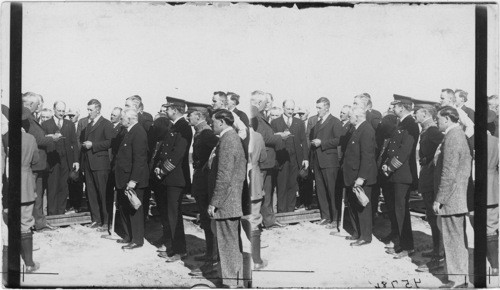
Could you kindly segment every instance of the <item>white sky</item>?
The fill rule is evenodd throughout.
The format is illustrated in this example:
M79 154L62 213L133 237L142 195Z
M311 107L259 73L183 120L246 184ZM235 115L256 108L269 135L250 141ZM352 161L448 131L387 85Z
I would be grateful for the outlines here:
M219 90L237 92L242 98L242 106L246 107L250 92L257 89L272 92L279 107L285 98L295 99L297 104L314 110L315 100L322 96L328 97L332 103L332 112L337 116L343 104L351 104L354 95L364 92L371 93L376 110L385 110L394 93L437 101L442 88L461 88L469 92L469 106L474 106L475 56L475 14L473 5L358 5L354 9L334 7L299 10L294 8L268 8L248 4L188 5L171 6L164 4L134 3L24 3L23 61L23 92L30 91L41 93L50 109L55 100L65 100L69 106L85 111L87 100L98 97L103 104L103 115L108 118L112 107L123 106L125 97L137 94L144 98L145 110L155 115L167 94L209 104L213 92ZM495 45L490 56L491 74L487 95L498 93L498 30L495 24L490 32ZM498 23L497 13L489 15L493 23ZM1 79L5 85L5 74ZM6 50L3 50L3 64Z

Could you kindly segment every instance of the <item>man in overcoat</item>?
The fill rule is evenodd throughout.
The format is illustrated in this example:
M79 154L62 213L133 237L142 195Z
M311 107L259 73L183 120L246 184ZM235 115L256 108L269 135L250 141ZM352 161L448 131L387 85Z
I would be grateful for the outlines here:
M124 238L117 241L120 243L128 243L121 248L127 250L132 250L143 246L144 240L144 216L143 212L144 208L144 190L149 184L149 175L147 155L148 149L147 135L144 129L138 122L138 112L134 109L126 109L122 111L121 123L127 129L117 153L114 171L117 191L117 197L120 208L120 215L125 234ZM134 190L138 198L142 204L135 210L125 193L126 190Z

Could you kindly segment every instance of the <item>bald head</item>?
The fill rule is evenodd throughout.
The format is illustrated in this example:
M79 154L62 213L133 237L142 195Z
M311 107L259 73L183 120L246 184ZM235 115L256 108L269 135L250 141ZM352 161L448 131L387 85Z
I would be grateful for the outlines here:
M66 105L64 102L60 101L56 101L54 104L53 109L54 107L54 116L59 119L63 119L66 112Z
M295 103L294 101L289 99L290 100L285 100L283 103L283 111L284 115L288 117L292 117L294 113L295 109Z

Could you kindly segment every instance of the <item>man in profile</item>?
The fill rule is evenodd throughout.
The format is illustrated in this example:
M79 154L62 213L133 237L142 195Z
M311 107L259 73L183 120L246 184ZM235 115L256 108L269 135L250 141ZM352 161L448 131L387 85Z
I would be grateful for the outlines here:
M468 181L471 171L471 157L467 142L465 133L459 125L459 114L455 108L448 106L444 106L438 113L438 127L441 132L445 132L443 141L436 151L436 155L433 161L435 163L434 176L434 188L436 195L433 205L433 211L438 217L438 224L441 224L443 242L446 259L446 271L448 275L448 281L441 287L446 288L460 288L467 287L468 282L464 282L463 275L453 275L459 273L467 274L469 271L469 267L468 263L469 259L466 237L466 214L468 213L467 200L467 191Z
M350 216L354 231L352 235L345 238L351 241L351 246L363 246L371 243L372 239L372 212L371 200L372 186L376 183L377 175L377 169L375 157L375 133L373 127L366 120L366 111L358 107L350 110L350 121L355 128L349 141L345 151L343 167L344 183L347 188L346 191ZM363 191L368 199L368 203L364 206L361 205L355 191Z
M220 259L222 283L227 286L234 287L241 286L243 282L243 255L240 246L240 237L239 232L240 224L240 220L243 215L242 204L242 199L243 185L246 175L246 160L242 143L239 136L232 127L234 120L233 114L229 111L224 109L215 111L212 118L214 133L219 135L220 141L213 151L208 162L210 170L209 179L209 199L208 214L213 220L212 224L215 229Z
M138 124L138 113L133 109L124 109L121 115L121 124L125 127L127 131L121 143L116 156L116 161L114 169L116 183L116 187L118 191L118 202L120 206L120 215L125 235L118 243L128 243L121 248L127 250L131 250L142 247L144 242L144 216L143 212L144 208L143 202L144 190L149 184L149 172L147 156L148 148L147 134L142 126ZM136 210L131 204L125 193L126 190L134 190L138 198L142 203Z

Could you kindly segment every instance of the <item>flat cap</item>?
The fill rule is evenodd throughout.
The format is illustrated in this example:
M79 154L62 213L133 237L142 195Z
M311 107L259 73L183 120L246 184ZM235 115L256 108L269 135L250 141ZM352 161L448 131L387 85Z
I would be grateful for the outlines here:
M402 104L412 105L412 98L410 97L405 96L396 94L393 94L394 100L392 103L391 101L391 105Z
M177 106L182 107L184 108L186 104L185 100L168 96L166 98L167 103L166 104L165 103L166 107L173 106Z

